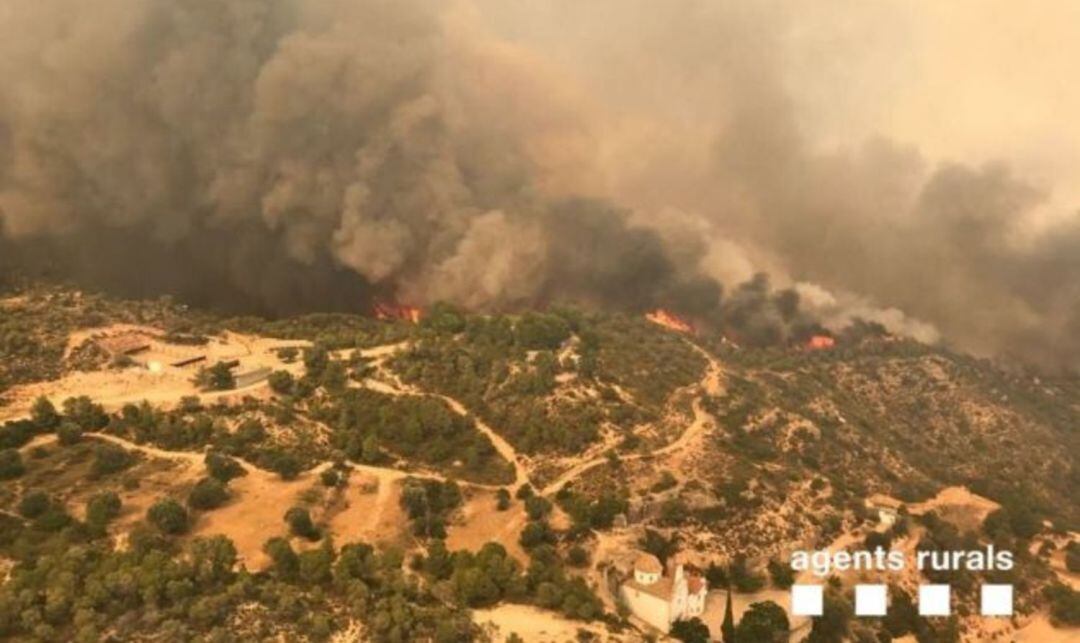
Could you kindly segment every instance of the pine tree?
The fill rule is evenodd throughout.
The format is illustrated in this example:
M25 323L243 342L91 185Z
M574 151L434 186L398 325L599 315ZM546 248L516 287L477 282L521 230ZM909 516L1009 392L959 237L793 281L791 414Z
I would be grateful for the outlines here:
M721 629L723 643L736 643L734 617L733 612L731 590L729 585L727 592L725 614Z

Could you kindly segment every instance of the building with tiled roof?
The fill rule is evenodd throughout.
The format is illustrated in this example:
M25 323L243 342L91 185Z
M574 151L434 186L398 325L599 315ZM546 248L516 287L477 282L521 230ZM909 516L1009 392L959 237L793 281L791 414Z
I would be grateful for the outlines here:
M634 615L651 626L665 633L669 632L672 623L678 620L692 618L703 614L708 589L706 580L698 570L678 564L673 565L672 573L666 576L662 575L663 567L657 558L649 554L641 554L635 561L632 577L625 581L620 588L621 598Z

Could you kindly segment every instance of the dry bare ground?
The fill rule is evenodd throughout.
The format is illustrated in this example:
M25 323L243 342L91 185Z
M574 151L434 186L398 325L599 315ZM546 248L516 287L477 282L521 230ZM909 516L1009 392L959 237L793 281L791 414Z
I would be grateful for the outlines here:
M510 634L516 634L528 643L565 643L578 640L577 635L580 630L591 632L598 641L629 641L633 638L613 637L600 627L566 619L554 613L526 605L508 604L489 609L473 610L474 621L489 632L493 641L504 642Z
M269 559L262 550L264 543L274 536L288 536L284 515L289 508L300 503L299 496L306 490L318 484L318 474L323 467L319 467L314 470L303 473L296 480L286 481L274 474L255 468L250 468L247 476L233 479L229 485L233 498L222 507L200 514L191 534L198 536L225 535L233 541L238 554L238 560L250 570L260 570L269 565ZM318 519L317 513L313 518Z
M934 497L921 503L912 504L908 506L910 513L918 515L933 511L944 520L951 523L962 531L978 531L987 516L1001 506L997 503L974 493L962 486L955 486L943 489Z
M35 399L44 396L58 406L67 398L86 395L110 411L118 410L126 404L146 401L156 406L168 407L177 404L182 397L197 396L205 403L232 399L242 395L269 396L269 389L266 380L238 391L200 392L192 382L197 366L179 367L164 366L161 371L153 372L144 366L132 366L121 369L112 369L89 372L70 372L57 380L16 386L6 393L12 402L0 408L0 422L26 416ZM244 368L270 367L287 370L298 376L304 367L298 361L288 365L279 359L275 351L280 348L301 346L306 342L271 339L228 332L212 339L207 346L194 349L188 347L178 348L152 339L151 352L140 357L146 360L166 362L177 355L166 355L171 350L182 350L206 355L208 365L222 360L239 359ZM148 337L156 337L161 331L146 327L119 324L110 327L74 332L69 340L68 350L92 336L112 336L136 331Z
M520 528L507 530L508 518L522 514L520 502L515 501L509 509L501 512L496 509L496 494L488 490L475 490L467 500L457 519L449 525L446 543L449 550L463 549L476 551L489 542L495 541L503 545L509 553L523 565L528 565L529 558L519 544L521 521L513 521Z
M328 525L338 544L361 541L375 544L400 544L407 536L407 518L400 504L401 478L405 477L398 472L365 469L352 475L342 495L342 506L331 510L327 517Z

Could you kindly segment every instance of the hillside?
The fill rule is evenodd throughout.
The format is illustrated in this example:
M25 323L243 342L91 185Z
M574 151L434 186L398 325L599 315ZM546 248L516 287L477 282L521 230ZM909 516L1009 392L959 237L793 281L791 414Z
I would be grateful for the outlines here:
M871 325L856 326L822 346L741 347L719 337L670 329L639 316L560 307L514 315L481 316L437 304L418 322L317 314L286 319L228 318L164 301L123 301L44 285L0 294L0 551L9 573L0 591L0 636L48 640L146 639L284 635L319 640L350 630L377 641L503 639L515 619L498 611L512 605L518 618L551 618L550 630L624 641L643 640L642 625L618 611L608 582L619 560L639 549L698 564L714 587L732 581L740 593L738 609L757 596L782 603L783 573L793 550L861 544L878 526L869 499L886 498L902 507L899 523L880 536L905 547L950 549L993 542L1017 553L1018 618L1005 629L1022 633L1029 623L1077 624L1076 576L1061 567L1080 524L1080 380L1007 371L992 363L894 337ZM915 634L922 641L979 640L981 624L966 615L943 622L852 622L850 636L863 629ZM970 577L957 580L964 604L978 600ZM849 594L853 576L837 580L839 601ZM482 624L500 622L497 637ZM910 593L916 578L898 582Z

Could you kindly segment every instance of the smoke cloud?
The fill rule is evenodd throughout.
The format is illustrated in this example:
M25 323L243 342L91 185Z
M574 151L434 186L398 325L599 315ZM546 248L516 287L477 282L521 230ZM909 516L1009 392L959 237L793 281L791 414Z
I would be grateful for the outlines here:
M476 309L505 310L567 298L634 310L663 306L734 329L755 341L783 341L822 325L837 329L859 316L929 342L941 336L965 349L1074 368L1080 365L1080 220L1074 216L1046 217L1049 191L1001 162L945 162L902 141L873 135L852 144L829 144L838 128L822 121L821 96L848 97L836 110L848 121L860 112L831 55L800 26L832 24L828 7L809 17L770 3L604 1L585 3L428 2L419 0L196 0L183 2L41 0L0 6L0 270L62 277L136 296L171 293L194 303L265 313L365 308L389 296L420 304L445 299ZM876 13L839 41L857 49L886 31ZM873 87L890 87L875 66Z

